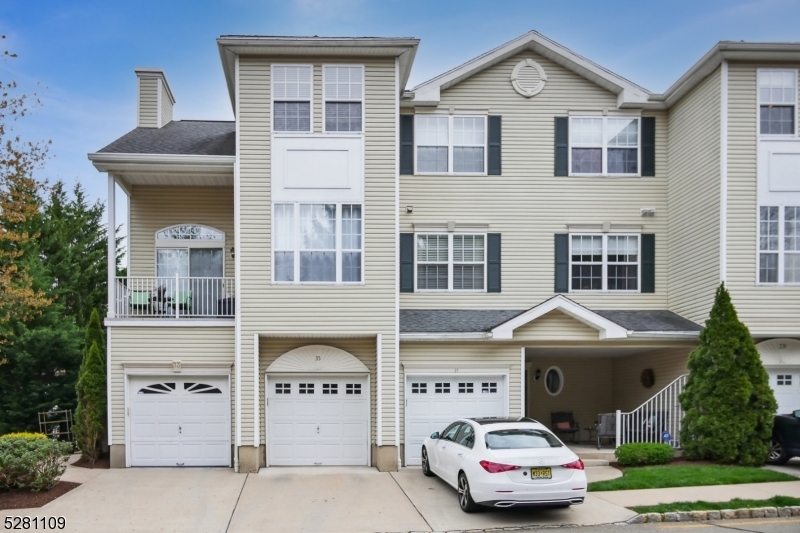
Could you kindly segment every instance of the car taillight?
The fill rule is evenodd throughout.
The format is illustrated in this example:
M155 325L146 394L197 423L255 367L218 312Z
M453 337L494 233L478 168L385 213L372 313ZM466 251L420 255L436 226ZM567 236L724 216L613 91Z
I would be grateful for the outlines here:
M584 470L585 466L581 459L578 459L578 460L562 465L563 468L573 469L580 470Z
M481 460L479 464L489 473L498 473L510 471L522 468L518 466L496 463L484 460Z

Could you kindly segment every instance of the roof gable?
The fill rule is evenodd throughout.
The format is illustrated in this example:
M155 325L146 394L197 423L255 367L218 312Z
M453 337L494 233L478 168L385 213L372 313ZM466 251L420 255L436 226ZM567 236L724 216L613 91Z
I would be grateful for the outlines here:
M650 94L647 90L556 43L535 31L531 31L436 77L419 85L412 90L413 96L402 103L407 106L438 105L442 91L496 64L525 50L530 50L570 70L618 96L618 105L629 104L646 103Z

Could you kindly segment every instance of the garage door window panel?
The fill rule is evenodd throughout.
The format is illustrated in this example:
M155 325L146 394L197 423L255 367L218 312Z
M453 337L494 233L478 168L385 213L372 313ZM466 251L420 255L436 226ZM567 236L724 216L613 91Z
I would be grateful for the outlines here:
M138 392L138 394L168 394L174 391L176 387L174 382L169 382L165 383L157 383L146 386L141 388Z
M299 394L303 394L307 395L314 394L314 383L300 383L299 386Z
M442 382L437 382L436 384L435 382L434 392L437 394L449 394L450 392L450 383Z
M346 395L361 395L362 391L361 388L361 384L356 383L356 384L349 383L347 384L346 385Z
M334 395L338 394L338 384L335 383L331 384L327 383L323 383L322 388L322 394L325 395Z

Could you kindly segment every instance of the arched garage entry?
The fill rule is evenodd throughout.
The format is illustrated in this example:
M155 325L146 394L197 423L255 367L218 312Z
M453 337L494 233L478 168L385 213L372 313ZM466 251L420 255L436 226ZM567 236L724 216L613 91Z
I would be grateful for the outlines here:
M292 350L279 357L266 370L266 420L268 451L267 456L268 465L369 465L370 384L368 368L352 354L340 349L324 345L309 345Z

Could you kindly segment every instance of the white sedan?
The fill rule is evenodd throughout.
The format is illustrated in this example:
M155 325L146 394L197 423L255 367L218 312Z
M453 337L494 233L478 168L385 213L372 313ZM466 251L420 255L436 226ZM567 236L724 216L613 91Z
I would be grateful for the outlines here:
M441 432L434 433L422 443L422 470L425 476L436 475L458 490L460 508L466 512L473 512L480 506L504 507L523 506L566 506L583 503L587 489L587 480L582 460L542 424L529 419L463 419L455 421Z

